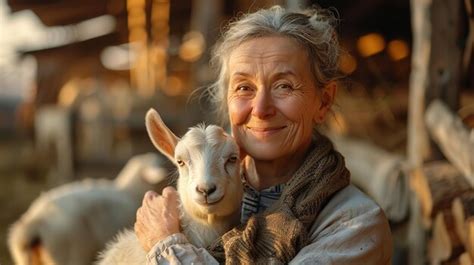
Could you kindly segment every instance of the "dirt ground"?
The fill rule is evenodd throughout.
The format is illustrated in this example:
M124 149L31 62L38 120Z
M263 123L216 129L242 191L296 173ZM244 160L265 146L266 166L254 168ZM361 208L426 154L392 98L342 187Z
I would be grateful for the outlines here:
M26 210L30 202L40 194L41 190L47 189L44 176L34 175L29 175L33 172L28 172L27 165L27 158L32 148L32 144L26 140L17 138L3 136L0 139L0 204L1 208L0 213L0 263L3 265L13 264L7 248L7 238L9 226Z

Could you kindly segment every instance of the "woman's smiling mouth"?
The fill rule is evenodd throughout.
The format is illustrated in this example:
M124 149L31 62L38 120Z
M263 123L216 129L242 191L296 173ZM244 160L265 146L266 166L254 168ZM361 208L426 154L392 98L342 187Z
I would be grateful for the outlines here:
M255 127L247 126L246 128L254 135L258 137L267 137L277 133L281 131L287 127L288 126L283 126L265 127Z

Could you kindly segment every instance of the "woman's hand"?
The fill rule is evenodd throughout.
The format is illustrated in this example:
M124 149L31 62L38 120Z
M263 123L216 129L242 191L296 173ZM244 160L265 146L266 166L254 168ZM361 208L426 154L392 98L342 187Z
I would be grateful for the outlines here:
M177 191L172 187L165 187L160 195L152 191L148 191L145 195L141 206L137 211L134 229L138 239L146 253L159 241L164 239L172 234L180 232L179 216L178 203L179 205Z

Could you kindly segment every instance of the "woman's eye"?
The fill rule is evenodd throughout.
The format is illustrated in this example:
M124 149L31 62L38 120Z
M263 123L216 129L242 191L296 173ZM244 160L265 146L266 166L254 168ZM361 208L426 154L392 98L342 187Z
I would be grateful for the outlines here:
M185 162L182 160L177 160L178 165L181 167L185 165Z
M278 97L282 97L290 95L294 90L293 86L289 84L285 83L281 83L276 85L273 90L274 95Z
M253 93L253 88L251 86L247 85L237 85L235 89L235 94L239 96L251 96Z
M239 85L238 87L237 85L236 91L240 92L243 91L241 92L246 91L250 91L251 89L249 86L245 85Z
M248 90L249 88L249 87L245 85L241 85L237 87L237 90Z
M279 89L286 90L293 90L293 87L289 84L281 84L277 85L278 90Z

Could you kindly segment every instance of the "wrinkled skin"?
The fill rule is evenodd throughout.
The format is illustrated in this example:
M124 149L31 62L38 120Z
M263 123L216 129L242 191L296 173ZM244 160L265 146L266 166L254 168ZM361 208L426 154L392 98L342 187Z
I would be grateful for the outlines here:
M148 191L145 195L141 206L137 212L137 220L134 227L137 236L144 250L147 252L159 241L171 235L180 231L179 223L178 198L178 193L173 187L167 187L162 190L162 195L157 194L156 192ZM153 230L153 233L148 232Z

